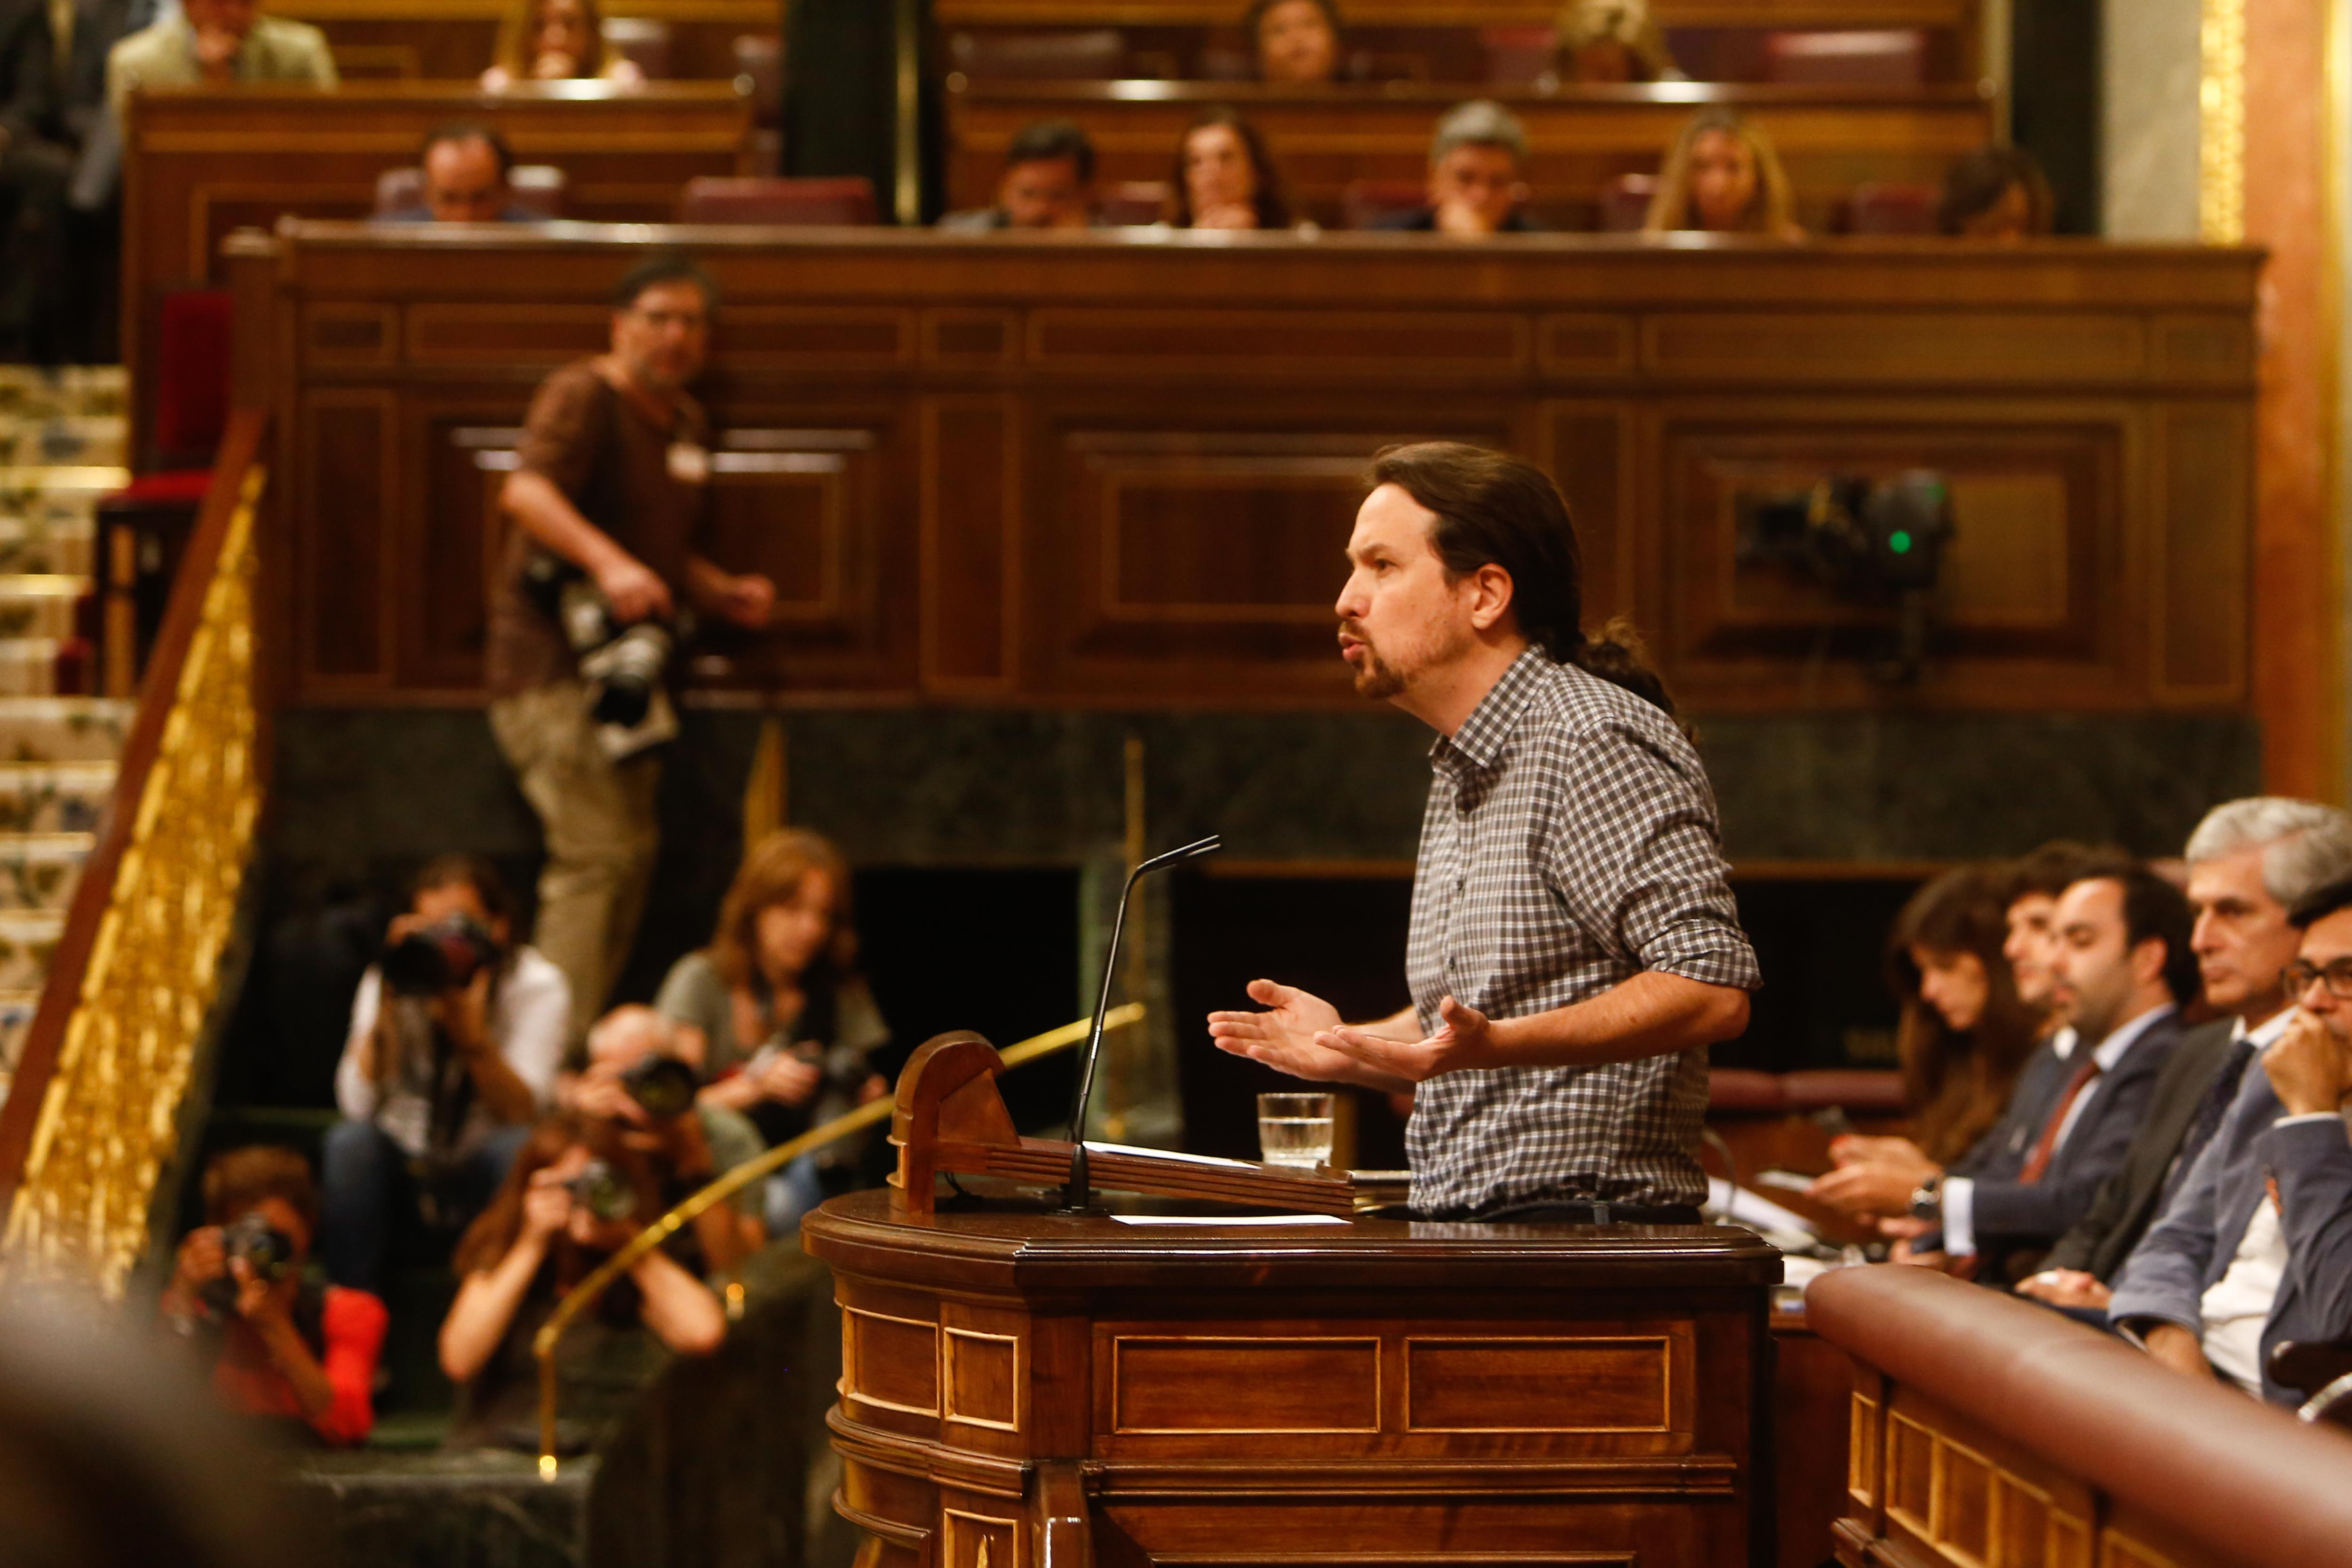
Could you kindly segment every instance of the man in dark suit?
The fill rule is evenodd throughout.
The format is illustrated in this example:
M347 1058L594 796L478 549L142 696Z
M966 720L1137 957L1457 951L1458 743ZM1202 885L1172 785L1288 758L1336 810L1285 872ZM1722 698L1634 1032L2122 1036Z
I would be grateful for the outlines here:
M2186 1374L2223 1377L2275 1403L2294 1404L2300 1396L2267 1376L2268 1355L2283 1341L2336 1341L2352 1334L2352 1151L2341 1109L2352 1087L2352 879L2322 889L2295 908L2293 919L2304 930L2299 956L2287 972L2286 988L2298 1003L2284 1031L2261 1056L2262 1072L2247 1074L2219 1131L2198 1157L2175 1200L2126 1261L2109 1309L2114 1322L2139 1333L2151 1355Z
M2019 1292L2056 1306L2095 1311L2106 1307L2115 1276L2220 1124L2254 1057L2284 1032L2291 1013L2280 976L2295 954L2302 934L2288 920L2288 909L2320 888L2352 874L2352 817L2330 806L2279 797L2255 797L2224 803L2209 813L2188 841L2189 900L2196 920L2191 939L2208 1005L2231 1016L2188 1033L2158 1075L2144 1121L2118 1170L2100 1190L2088 1213L2053 1247L2042 1271L2019 1283Z
M0 0L0 358L56 361L66 348L56 327L64 273L63 224L72 156L60 141L56 52L47 0Z
M1950 1173L1922 1187L1914 1214L1941 1225L1946 1253L1955 1259L1976 1258L1973 1274L1986 1279L2015 1279L2086 1212L2102 1184L2120 1165L2146 1110L2156 1079L2181 1036L2178 1008L2197 995L2197 963L2189 947L2190 917L2179 891L2142 866L2104 868L2068 888L2055 909L2057 996L2078 1037L2065 1058L2066 1077L2032 1139L2012 1137L1972 1173Z

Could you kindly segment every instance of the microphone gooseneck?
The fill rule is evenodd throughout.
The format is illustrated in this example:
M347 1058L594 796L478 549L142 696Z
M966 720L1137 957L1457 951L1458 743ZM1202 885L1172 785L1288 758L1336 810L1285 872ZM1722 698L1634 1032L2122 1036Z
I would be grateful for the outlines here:
M1115 978L1126 914L1137 883L1148 874L1185 860L1217 851L1222 847L1221 837L1213 835L1141 862L1128 874L1104 962L1101 987L1087 1041L1081 1059L1069 1124L1074 1151L1064 1199L1066 1209L1076 1211L1090 1208L1091 1184L1086 1131L1089 1105Z

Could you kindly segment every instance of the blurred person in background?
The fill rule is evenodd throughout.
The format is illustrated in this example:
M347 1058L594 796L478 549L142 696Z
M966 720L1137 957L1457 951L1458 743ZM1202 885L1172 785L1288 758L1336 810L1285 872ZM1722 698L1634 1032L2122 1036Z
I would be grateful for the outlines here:
M478 82L485 90L497 91L528 82L576 79L599 80L617 86L641 85L645 76L636 65L605 44L597 0L523 0L501 23L493 64L483 72Z
M1947 172L1937 214L1939 232L1955 237L2010 242L2049 235L2053 230L2053 199L2045 176L2031 152L2012 144L1990 145L1958 159Z
M1243 115L1229 107L1218 106L1204 110L1181 138L1172 170L1171 222L1174 227L1279 230L1290 226L1290 213L1279 174L1261 134Z
M1484 100L1466 102L1449 111L1438 123L1430 153L1427 206L1379 224L1381 228L1477 237L1536 231L1522 209L1531 193L1524 176L1529 146L1523 123L1498 103Z
M55 39L46 0L0 0L0 360L29 359L56 363L68 347L63 309L67 195L74 163L58 94Z
M423 176L423 201L416 205L383 214L377 221L391 223L529 223L541 221L541 215L516 203L510 181L513 161L509 146L495 128L481 122L459 121L439 127L428 133L420 150L419 164Z
M1788 178L1767 137L1757 128L1727 108L1701 110L1685 126L1665 161L1644 226L1647 233L1690 232L1757 235L1790 242L1805 239L1806 232L1795 218L1793 195Z
M1559 81L1602 84L1677 81L1687 79L1675 64L1661 30L1645 0L1573 0L1561 10L1555 26Z
M1911 1142L1924 1160L1942 1166L1958 1158L1999 1121L2021 1071L2042 1034L2044 1015L2021 999L2005 958L2007 884L2001 867L1968 867L1946 873L1919 890L1900 912L1889 936L1886 961L1889 980L1903 1004L1897 1044L1912 1123Z
M1095 148L1084 130L1067 120L1037 121L1020 130L1008 147L994 207L944 215L936 226L948 232L980 232L1008 229L1083 229L1095 226Z
M119 129L130 94L142 88L265 82L305 83L326 89L339 86L339 78L323 32L311 25L264 14L257 0L184 0L176 9L164 10L152 24L115 43L107 59L107 100Z
M1244 20L1244 29L1255 47L1259 79L1269 83L1300 84L1328 83L1340 77L1344 25L1334 0L1255 0Z
M567 1292L658 1215L661 1173L651 1157L625 1146L613 1129L572 1115L542 1121L524 1144L498 1194L462 1238L452 1261L461 1283L438 1335L443 1372L460 1387L459 1416L450 1442L457 1446L534 1445L538 1377L531 1341ZM656 1247L634 1264L564 1335L559 1361L568 1416L592 1425L625 1408L657 1366L659 1352L699 1356L715 1352L726 1337L725 1310L712 1289L666 1249Z
M478 857L450 854L426 863L413 884L409 909L388 927L383 956L361 979L334 1085L341 1119L330 1130L324 1145L325 1254L329 1275L338 1285L378 1289L402 1205L417 1210L430 1228L454 1234L480 1210L550 1098L572 1026L571 993L563 973L532 946L515 943L513 900L495 868Z
M709 944L679 959L665 980L654 1006L679 1026L683 1052L699 1051L706 1079L703 1100L747 1115L772 1147L888 1091L870 1062L888 1042L889 1031L858 969L847 864L830 841L805 830L787 828L752 845L727 893ZM771 1235L791 1235L801 1214L846 1186L856 1169L856 1146L842 1145L797 1159L772 1183L767 1216Z
M184 1238L160 1306L165 1323L207 1349L215 1394L229 1407L329 1446L353 1447L364 1442L373 1425L372 1395L389 1314L373 1293L320 1283L310 1266L319 1207L310 1168L300 1153L280 1147L259 1145L224 1152L208 1162L202 1181L206 1223Z
M659 1162L666 1173L660 1202L665 1212L725 1173L761 1155L765 1146L757 1130L740 1111L699 1095L702 1040L648 1006L627 1004L611 1012L588 1033L588 1067L560 1096L569 1110L610 1125L623 1145ZM726 1275L767 1240L757 1184L735 1194L730 1205L712 1207L692 1222L705 1275Z

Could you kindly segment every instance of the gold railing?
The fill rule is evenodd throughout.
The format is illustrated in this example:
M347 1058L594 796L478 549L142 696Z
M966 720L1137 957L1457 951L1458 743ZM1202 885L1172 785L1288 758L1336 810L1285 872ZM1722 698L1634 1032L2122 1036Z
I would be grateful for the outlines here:
M794 1160L887 1119L894 1110L894 1098L886 1095L813 1129L725 1173L637 1233L564 1297L534 1338L532 1350L539 1363L541 1446L539 1467L542 1479L554 1479L558 1472L556 1440L559 1386L554 1355L565 1329L632 1266L703 1213ZM1010 1047L1001 1053L1005 1068L1017 1067L1081 1044L1091 1031L1091 1019L1081 1019ZM1143 1004L1131 1003L1111 1010L1105 1017L1105 1033L1132 1026L1146 1016Z
M236 917L263 792L262 718L256 679L255 519L266 476L257 462L263 419L240 414L224 445L214 487L184 557L121 758L110 821L85 868L7 1103L0 1110L0 1200L7 1208L0 1260L8 1269L75 1276L116 1300L146 1246L157 1184L175 1151L182 1104L193 1079Z

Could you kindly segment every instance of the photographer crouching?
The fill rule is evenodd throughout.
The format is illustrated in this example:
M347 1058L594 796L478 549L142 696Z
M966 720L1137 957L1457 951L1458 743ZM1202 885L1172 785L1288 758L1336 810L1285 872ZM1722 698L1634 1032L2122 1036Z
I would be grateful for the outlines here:
M184 1237L160 1307L166 1322L215 1357L211 1380L216 1394L230 1408L288 1426L316 1441L349 1447L364 1441L373 1426L372 1389L387 1321L386 1308L375 1295L317 1282L308 1266L316 1215L316 1195L309 1165L298 1152L271 1145L226 1151L209 1162L202 1180L207 1223Z
M493 868L475 856L444 856L426 864L413 884L410 910L391 922L383 955L362 978L335 1084L341 1121L329 1131L324 1152L324 1250L329 1277L341 1286L379 1289L396 1221L413 1211L431 1231L454 1236L487 1204L550 1098L571 1026L572 1001L564 975L539 951L514 943L512 899Z
M503 484L500 504L515 523L492 606L487 658L492 730L542 828L548 858L539 884L539 943L568 978L579 1019L596 1016L627 956L644 906L659 839L656 814L661 749L677 731L667 683L691 611L755 630L768 624L775 595L768 578L724 572L700 552L709 522L709 430L704 411L685 390L705 363L716 289L693 262L677 256L650 259L625 277L615 294L609 353L563 366L541 384L529 412L516 469Z
M733 1167L757 1158L765 1147L756 1127L740 1111L698 1098L702 1078L688 1052L692 1038L648 1006L631 1005L614 1009L589 1032L587 1069L558 1094L565 1107L582 1118L609 1126L621 1147L645 1156L661 1177L660 1205L666 1210ZM691 1234L706 1275L727 1274L768 1239L761 1219L762 1190L756 1183L735 1195L730 1205L713 1207L693 1221Z

